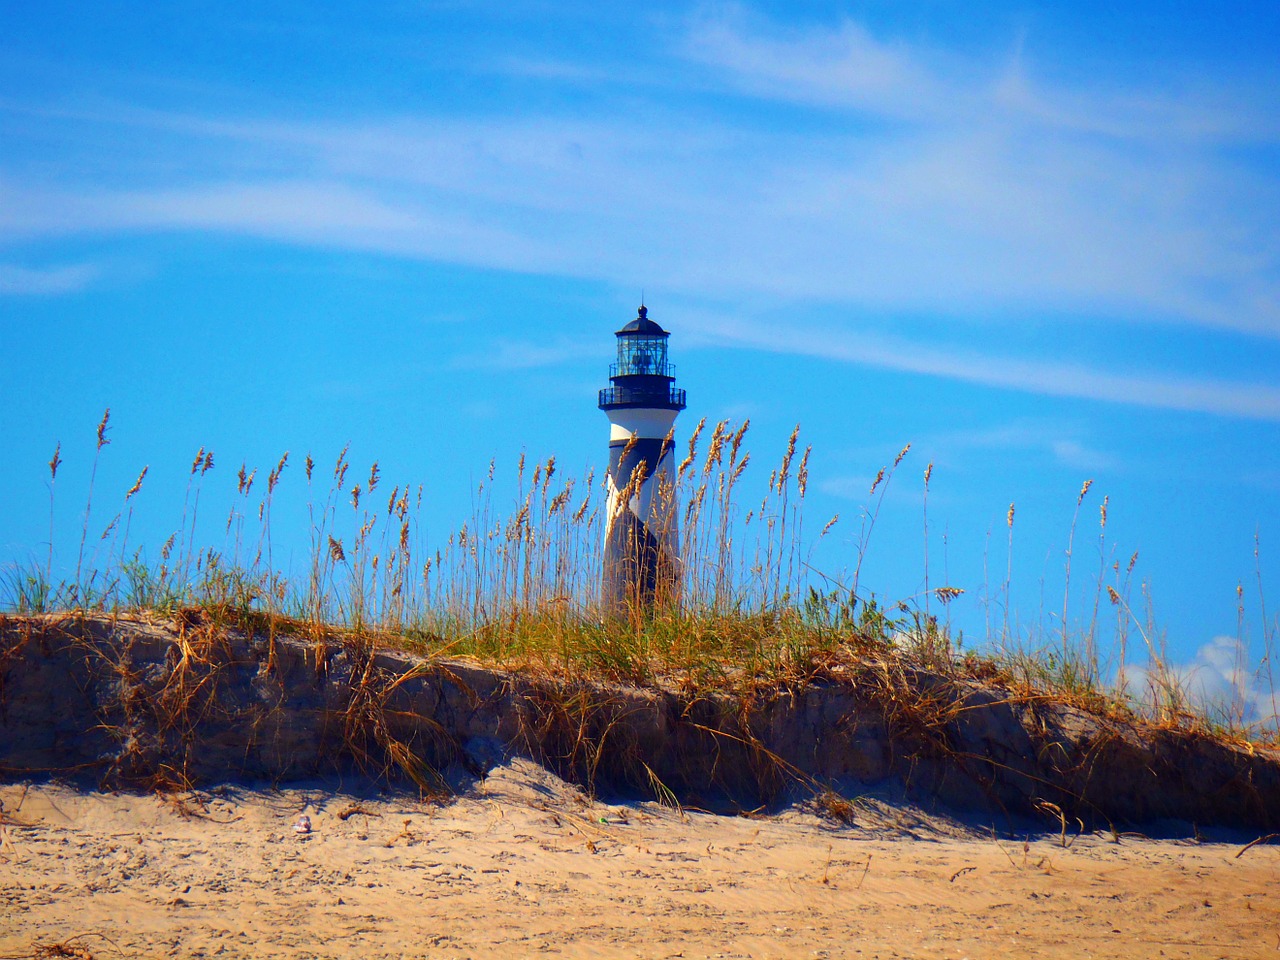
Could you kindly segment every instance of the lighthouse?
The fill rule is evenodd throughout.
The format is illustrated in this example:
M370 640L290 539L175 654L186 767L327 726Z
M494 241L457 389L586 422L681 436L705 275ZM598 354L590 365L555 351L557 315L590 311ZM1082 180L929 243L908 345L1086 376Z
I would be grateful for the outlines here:
M601 601L606 611L615 614L637 614L676 597L680 570L672 442L674 421L685 405L685 391L674 386L675 368L668 360L668 332L647 316L647 307L640 305L637 317L616 332L617 358L610 368L610 385L599 392L599 407L610 418L610 458L607 479L608 498Z

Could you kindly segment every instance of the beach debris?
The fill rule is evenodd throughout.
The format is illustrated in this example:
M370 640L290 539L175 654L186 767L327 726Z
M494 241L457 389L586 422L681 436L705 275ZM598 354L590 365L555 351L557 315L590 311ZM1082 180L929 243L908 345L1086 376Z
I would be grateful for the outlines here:
M1239 859L1244 853L1253 847L1260 844L1267 844L1274 840L1280 839L1280 834L1273 833L1259 837L1246 845L1239 851L1235 855L1235 859Z
M352 803L337 814L338 818L344 821L355 815L360 815L368 817L380 817L383 815L377 812L368 810L356 803Z
M312 830L311 821L309 815L303 814L298 818L293 827L293 831L300 836L310 834Z
M48 944L36 944L32 956L40 960L44 958L76 958L76 960L93 960L94 956L88 949L78 942L90 937L97 937L107 942L119 952L119 947L113 940L101 933L82 933L59 942Z

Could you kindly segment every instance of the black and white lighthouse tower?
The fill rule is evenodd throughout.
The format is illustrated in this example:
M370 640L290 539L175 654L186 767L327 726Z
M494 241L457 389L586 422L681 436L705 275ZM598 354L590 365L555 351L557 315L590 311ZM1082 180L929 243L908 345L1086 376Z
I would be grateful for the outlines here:
M637 317L617 332L617 361L610 366L610 385L599 392L599 405L611 422L607 520L602 589L604 609L614 614L636 613L675 597L680 573L672 434L675 418L685 406L685 390L674 387L675 369L668 361L668 332L647 316L647 308L641 305Z

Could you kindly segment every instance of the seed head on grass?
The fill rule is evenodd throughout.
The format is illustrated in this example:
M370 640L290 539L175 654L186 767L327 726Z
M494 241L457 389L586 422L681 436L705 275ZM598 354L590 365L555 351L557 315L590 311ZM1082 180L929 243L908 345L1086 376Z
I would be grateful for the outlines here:
M712 469L720 463L723 455L723 448L726 438L727 420L722 420L716 424L710 441L702 472L704 477L709 476Z
M127 502L140 491L149 468L149 465L144 465L135 483L130 487L125 496L125 501Z
M750 419L746 418L732 437L730 445L730 465L736 462L744 437L750 426Z
M638 443L639 438L639 434L632 434L623 447L619 459L619 463L622 464L635 448Z
M1093 479L1086 479L1083 483L1077 501L1077 507L1081 504L1084 498L1087 494L1093 483Z
M869 496L873 496L885 476L885 468L881 467L878 471L869 490Z
M56 481L56 476L58 468L63 461L60 455L60 442L58 442L53 456L48 464L50 469L51 478L51 482Z
M340 453L335 464L333 475L335 486L338 491L342 490L344 486L346 473L349 465L346 459L349 448L349 443Z
M701 433L706 423L706 419L704 416L695 427L690 436L688 446L688 452L686 457L679 466L677 473L678 479L682 479L687 471L692 468L696 460L696 456L697 444Z
M1013 525L1015 516L1015 504L1011 502L1008 509L1007 516L1007 526L1011 529Z
M790 477L790 468L796 449L800 425L796 424L788 439L788 444L778 472L778 486L779 492Z
M272 494L279 481L288 461L289 456L289 452L285 451L274 470L269 474L268 481L268 495ZM345 465L343 469L343 474L345 474ZM342 455L345 455L345 447Z
M902 449L895 459L893 466L896 468L903 460L911 448L911 443L907 443Z
M105 409L103 417L97 427L97 450L101 450L101 448L111 442L106 436L110 414L109 407Z

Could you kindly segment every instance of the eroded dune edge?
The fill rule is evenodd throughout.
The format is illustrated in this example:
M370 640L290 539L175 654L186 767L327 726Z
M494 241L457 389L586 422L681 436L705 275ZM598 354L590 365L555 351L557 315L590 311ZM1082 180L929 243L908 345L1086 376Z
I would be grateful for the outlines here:
M1117 829L1160 821L1268 832L1280 829L1280 752L1122 716L1103 716L1063 701L924 670L891 660L835 662L804 684L754 684L720 690L682 690L677 681L640 688L556 675L547 671L511 672L472 663L381 649L367 638L334 635L317 640L283 634L270 627L230 626L191 612L176 618L84 616L8 617L0 621L0 774L9 779L54 774L106 786L205 785L235 781L281 784L329 776L358 776L439 796L482 777L503 758L523 757L582 787L723 812L761 809L818 796L838 814L846 801L874 793L996 825L1025 817L1058 817L1081 828Z

